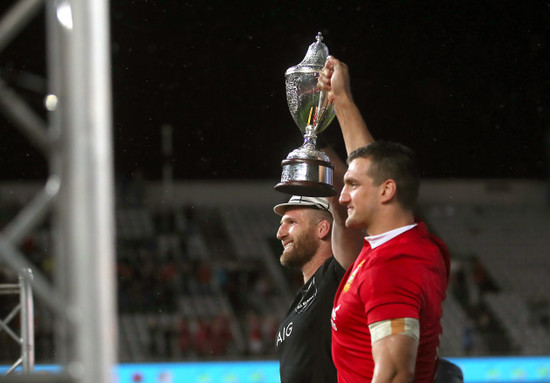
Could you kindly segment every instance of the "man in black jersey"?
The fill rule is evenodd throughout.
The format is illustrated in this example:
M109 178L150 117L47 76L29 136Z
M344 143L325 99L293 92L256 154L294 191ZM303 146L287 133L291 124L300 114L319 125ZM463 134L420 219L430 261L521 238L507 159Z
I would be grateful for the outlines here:
M331 354L331 336L330 317L335 293L345 272L332 255L331 241L332 223L333 219L327 198L318 197L292 196L288 202L275 206L274 211L282 217L277 235L284 248L280 260L282 265L301 270L304 280L304 285L298 292L278 330L276 343L280 364L281 383L337 383L336 370L333 364Z

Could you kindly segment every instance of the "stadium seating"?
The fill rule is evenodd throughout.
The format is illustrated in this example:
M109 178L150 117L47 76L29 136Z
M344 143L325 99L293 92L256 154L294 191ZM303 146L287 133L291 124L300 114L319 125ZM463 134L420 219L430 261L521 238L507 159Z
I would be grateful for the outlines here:
M301 276L283 268L278 260L282 248L275 237L280 218L271 211L275 201L255 193L243 196L219 188L192 195L205 201L176 204L171 210L138 201L128 204L120 203L116 210L120 360L124 362L155 360L265 358L274 358L273 335L295 292L301 284ZM482 184L473 186L475 199L464 192L465 185L427 185L432 194L421 196L419 214L433 231L445 240L452 253L451 279L442 321L444 330L439 354L451 357L501 354L538 355L550 353L550 210L546 204L527 196L519 202L507 194L495 194ZM51 239L47 222L24 240L20 248L33 263L47 275L52 271ZM36 314L37 361L51 363L53 356L43 350L52 348L54 323L51 315L37 301ZM20 205L5 200L5 205L0 205L0 216L6 223ZM234 195L241 198L238 202L218 195L214 192ZM452 193L463 199L444 197Z

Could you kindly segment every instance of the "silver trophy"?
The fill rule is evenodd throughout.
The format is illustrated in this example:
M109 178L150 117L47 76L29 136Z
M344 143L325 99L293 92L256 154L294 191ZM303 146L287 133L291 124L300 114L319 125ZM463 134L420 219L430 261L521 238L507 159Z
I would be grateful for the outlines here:
M316 149L317 134L326 129L335 116L333 106L328 100L326 92L319 89L317 85L319 74L324 66L329 54L326 46L322 41L323 35L319 32L314 43L310 45L306 55L300 64L289 68L285 74L286 93L289 110L296 124L304 136L303 145L289 153L286 159L282 161L282 170L281 181L275 186L276 190L287 194L307 196L333 196L337 194L332 184L334 167L327 155L323 151Z

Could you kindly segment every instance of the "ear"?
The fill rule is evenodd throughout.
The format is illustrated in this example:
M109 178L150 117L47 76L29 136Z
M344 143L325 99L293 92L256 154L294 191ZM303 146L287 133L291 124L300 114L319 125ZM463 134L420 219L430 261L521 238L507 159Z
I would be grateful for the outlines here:
M323 239L329 235L330 233L330 223L326 220L322 220L318 223L317 228L317 235L319 239Z
M397 191L397 187L396 183L393 179L389 179L385 181L380 185L380 200L382 204L387 203L393 200L396 195Z

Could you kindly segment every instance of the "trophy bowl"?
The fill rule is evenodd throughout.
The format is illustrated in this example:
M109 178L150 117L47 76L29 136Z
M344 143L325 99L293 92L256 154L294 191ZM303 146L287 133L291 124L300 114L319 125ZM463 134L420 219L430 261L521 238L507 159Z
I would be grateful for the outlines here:
M292 195L315 196L333 196L337 194L332 185L334 167L327 156L323 151L316 149L317 134L326 129L335 117L333 106L328 100L325 92L320 90L317 85L319 74L324 66L329 54L321 33L319 32L314 43L309 46L308 51L301 63L288 69L285 74L286 96L290 113L296 124L304 136L303 146L292 151L282 163L282 170L281 181L275 186L275 190Z

